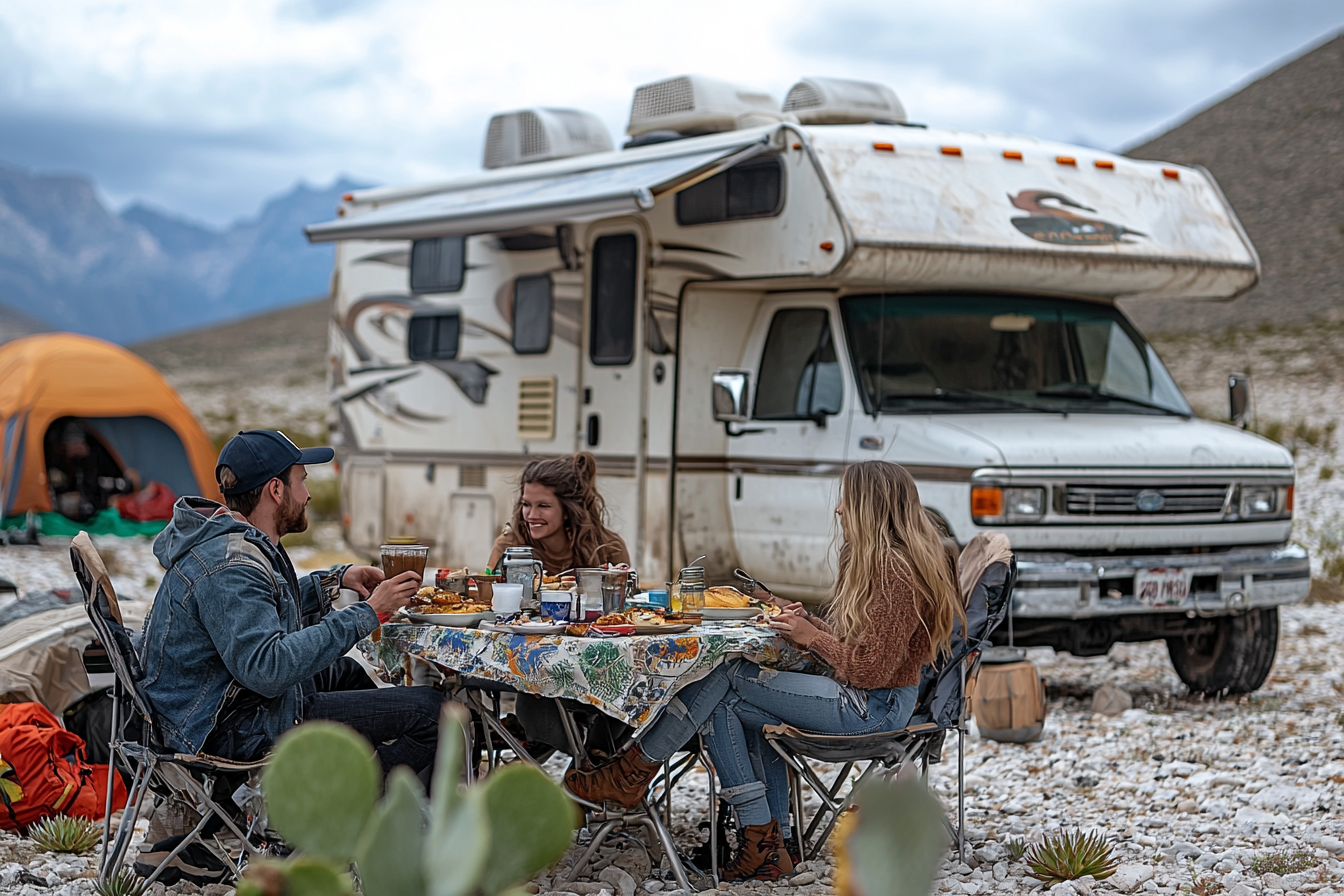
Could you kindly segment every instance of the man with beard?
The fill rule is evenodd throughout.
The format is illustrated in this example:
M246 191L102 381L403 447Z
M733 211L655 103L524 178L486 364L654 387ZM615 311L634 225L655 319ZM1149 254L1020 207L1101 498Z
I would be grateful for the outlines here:
M278 431L240 432L222 448L216 474L226 505L199 498L181 498L172 519L153 544L156 556L166 571L146 623L142 649L143 689L154 710L158 736L167 748L246 761L262 757L284 731L309 719L328 719L351 725L374 745L385 771L401 763L420 773L433 763L442 696L425 686L378 689L356 660L343 655L409 601L421 584L419 575L410 571L387 580L378 568L345 565L299 578L279 539L307 528L306 465L332 461L332 448L300 449ZM341 587L357 591L365 600L339 611L331 609Z

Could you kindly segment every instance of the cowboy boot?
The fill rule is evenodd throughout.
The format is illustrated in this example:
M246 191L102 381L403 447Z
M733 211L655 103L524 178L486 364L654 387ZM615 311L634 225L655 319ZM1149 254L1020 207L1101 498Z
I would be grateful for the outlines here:
M572 794L588 802L600 804L606 802L614 803L627 810L635 808L645 797L650 782L661 767L662 763L646 760L636 744L616 759L588 771L572 770L567 773L564 780L565 786Z
M782 838L778 820L773 820L767 824L748 825L739 834L740 846L734 858L722 871L722 879L731 882L740 882L753 879L764 880L774 880L794 873L794 865Z

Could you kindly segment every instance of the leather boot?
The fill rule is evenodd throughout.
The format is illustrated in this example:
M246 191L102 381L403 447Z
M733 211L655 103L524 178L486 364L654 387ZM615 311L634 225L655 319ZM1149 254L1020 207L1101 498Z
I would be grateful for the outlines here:
M794 873L794 864L785 846L777 819L766 824L748 825L739 834L740 846L734 858L722 871L723 879L730 882L739 882L752 879L765 880L775 880Z
M599 804L607 802L614 803L627 810L635 808L646 796L649 784L663 764L646 760L637 744L614 760L588 771L572 770L566 774L564 781L566 789L576 796L586 801Z

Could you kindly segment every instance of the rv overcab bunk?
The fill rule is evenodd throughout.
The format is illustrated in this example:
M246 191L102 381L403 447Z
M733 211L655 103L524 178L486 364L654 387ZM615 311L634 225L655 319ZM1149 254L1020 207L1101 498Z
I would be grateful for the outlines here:
M819 601L831 583L838 481L845 464L875 458L903 463L918 481L922 499L960 544L987 528L1008 533L1021 568L1012 618L1017 641L1097 656L1117 641L1166 639L1176 669L1192 689L1246 691L1260 686L1275 655L1279 606L1302 599L1310 586L1308 553L1289 541L1295 466L1286 450L1235 426L1198 419L1151 347L1114 303L1119 297L1232 298L1257 283L1260 261L1231 208L1208 172L1025 137L912 126L894 92L878 85L817 77L798 82L779 106L767 94L700 77L676 77L637 88L620 150L594 116L568 109L533 109L495 115L488 127L482 172L446 182L347 194L335 220L307 228L312 241L336 241L331 337L331 435L340 455L345 531L351 546L371 554L389 536L414 535L433 544L432 562L482 565L513 504L518 470L531 457L588 449L600 460L600 489L644 579L657 582L702 553L712 581L745 567L782 595ZM1244 418L1246 385L1238 379L1233 395Z

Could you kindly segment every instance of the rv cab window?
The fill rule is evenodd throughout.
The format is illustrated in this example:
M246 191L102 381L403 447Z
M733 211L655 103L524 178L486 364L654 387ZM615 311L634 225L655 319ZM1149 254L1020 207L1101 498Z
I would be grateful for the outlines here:
M782 166L777 156L770 155L751 159L676 194L676 218L679 225L686 226L779 215L783 205L783 177Z
M590 360L594 365L609 366L629 364L634 358L637 290L638 243L634 234L617 234L600 237L594 242L591 263L591 293L589 347Z
M450 293L459 291L463 284L465 268L465 236L415 240L412 245L410 261L410 289L413 294Z
M512 315L512 347L517 354L543 354L549 351L552 331L552 286L549 274L519 277L515 280Z
M792 308L779 310L772 319L761 361L753 416L758 419L811 419L840 413L843 397L843 381L826 310L815 308Z
M459 309L428 309L415 312L410 319L407 329L407 357L412 361L455 360L458 354L461 331L461 315Z

